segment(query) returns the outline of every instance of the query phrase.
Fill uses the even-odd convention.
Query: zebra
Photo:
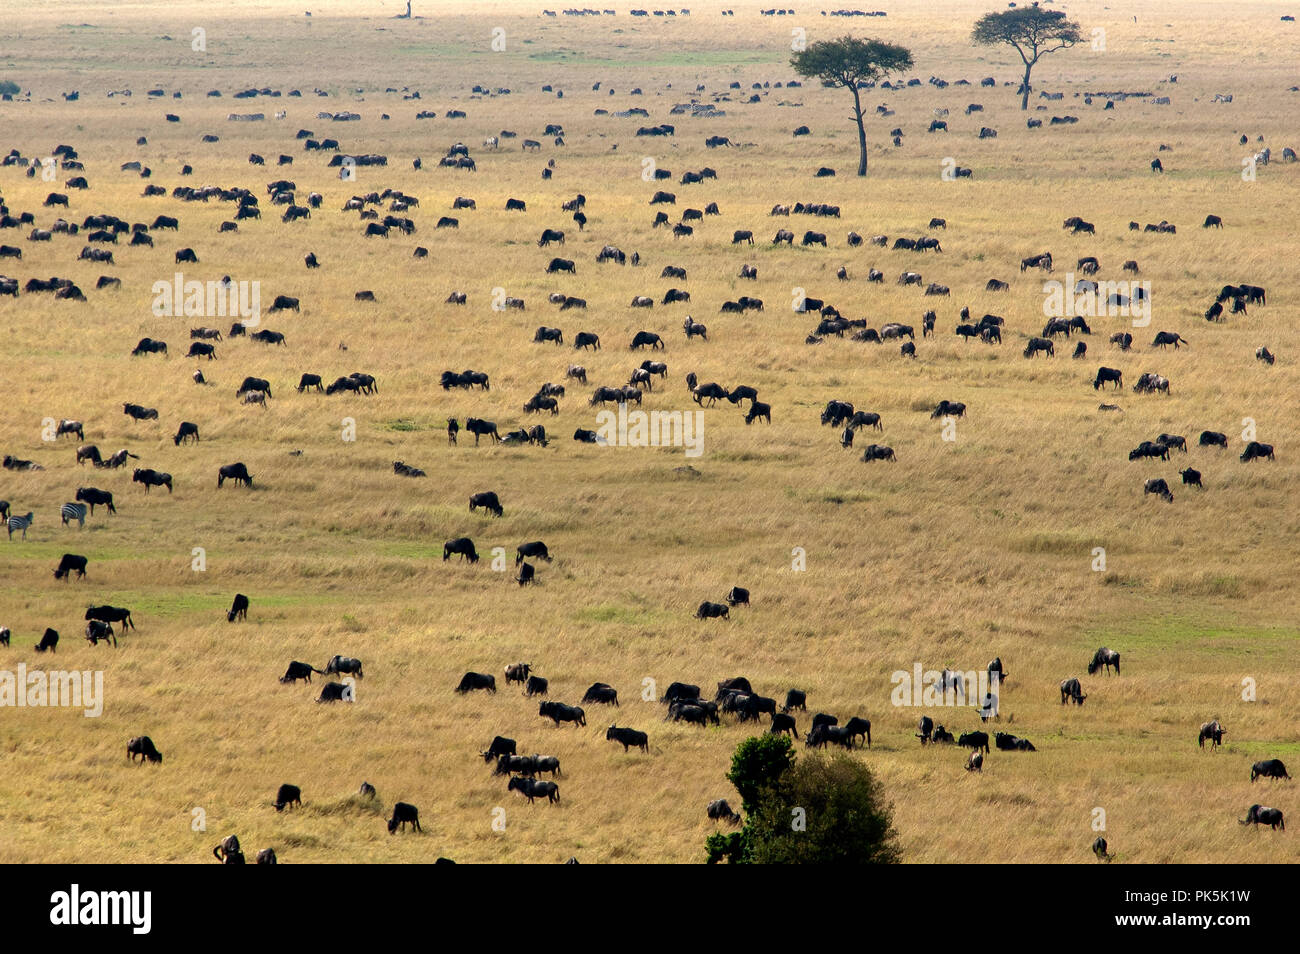
[[[88,508],[85,504],[68,502],[64,504],[61,509],[62,524],[67,525],[70,520],[76,519],[80,526],[84,526],[84,522]]]
[[[26,535],[27,529],[33,521],[34,514],[30,512],[23,516],[10,516],[7,521],[7,527],[9,538],[12,541],[12,534],[17,530],[22,530],[22,539],[26,540]]]

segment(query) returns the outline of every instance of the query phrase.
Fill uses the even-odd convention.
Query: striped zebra
[[[64,504],[61,509],[61,513],[62,523],[66,526],[70,521],[74,519],[78,521],[79,525],[84,527],[84,522],[88,509],[85,504],[68,502]]]
[[[33,521],[34,514],[31,511],[24,516],[10,516],[7,521],[7,527],[9,538],[12,541],[12,534],[17,530],[21,530],[23,539],[25,540],[27,529]]]

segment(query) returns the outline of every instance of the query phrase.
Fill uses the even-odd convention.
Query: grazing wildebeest
[[[278,680],[282,683],[293,683],[300,678],[310,683],[312,673],[325,674],[322,670],[317,669],[309,664],[297,661],[292,661],[289,665],[285,674]]]
[[[1226,434],[1206,430],[1202,432],[1198,442],[1200,446],[1219,446],[1225,448],[1227,447],[1228,441]]]
[[[1291,776],[1288,773],[1285,766],[1281,760],[1275,758],[1257,762],[1252,765],[1251,778],[1252,783],[1259,777],[1290,780]]]
[[[572,722],[577,726],[586,726],[584,710],[577,706],[570,706],[563,703],[552,701],[545,701],[540,704],[539,711],[539,716],[551,718],[557,728],[562,722]]]
[[[58,642],[60,637],[58,632],[51,628],[47,627],[39,643],[34,647],[37,652],[56,652]]]
[[[652,332],[644,331],[639,331],[635,335],[630,346],[630,350],[635,350],[648,345],[653,350],[665,349],[665,346],[660,336]]]
[[[471,513],[482,507],[495,516],[500,518],[503,514],[503,510],[496,493],[491,491],[472,494],[469,500],[469,508]]]
[[[1257,459],[1265,459],[1274,460],[1274,450],[1272,445],[1256,441],[1251,441],[1247,445],[1240,457],[1241,462],[1246,462]]]
[[[1152,372],[1145,372],[1139,378],[1133,389],[1136,393],[1154,393],[1158,391],[1168,394],[1170,385],[1168,379]]]
[[[467,558],[471,564],[478,562],[479,557],[470,538],[459,538],[445,542],[443,561],[448,559],[451,554],[460,554],[462,563]]]
[[[699,619],[720,618],[729,619],[729,609],[726,605],[722,604],[705,601],[700,604],[696,611],[695,618]]]
[[[461,694],[477,690],[485,690],[491,693],[496,693],[495,677],[491,674],[472,672],[466,672],[454,691]]]
[[[945,416],[964,417],[966,409],[966,405],[961,402],[951,402],[945,399],[940,401],[931,415],[931,420]]]
[[[531,664],[524,663],[510,664],[505,668],[504,672],[507,684],[518,682],[522,683],[526,682],[531,672]]]
[[[150,737],[145,736],[131,738],[127,743],[128,760],[134,762],[138,755],[141,766],[147,762],[161,764],[163,758]]]
[[[85,637],[92,646],[97,645],[98,641],[102,640],[116,648],[117,643],[113,627],[108,623],[98,620],[92,620],[87,622]]]
[[[1120,653],[1101,646],[1096,652],[1088,667],[1088,672],[1091,676],[1104,667],[1107,674],[1113,664],[1117,676],[1120,674]]]
[[[927,716],[923,716],[920,721],[919,726],[919,731],[916,737],[919,738],[923,746],[929,741],[934,730],[934,723],[931,717]]]
[[[1260,347],[1255,354],[1256,359],[1261,361],[1269,365],[1273,365],[1275,362],[1275,356],[1271,353],[1267,347]]]
[[[1250,824],[1267,824],[1272,830],[1276,830],[1280,827],[1285,832],[1284,816],[1281,810],[1262,806],[1254,803],[1248,810],[1247,817],[1239,823],[1243,825]]]
[[[302,807],[300,786],[285,783],[279,786],[273,805],[277,812],[281,812],[284,808],[296,805]]]
[[[747,425],[751,423],[756,419],[763,418],[767,423],[771,424],[771,416],[770,418],[771,407],[769,403],[753,401],[744,420]]]
[[[128,627],[135,630],[129,609],[114,607],[105,605],[103,606],[93,606],[88,608],[84,617],[85,621],[94,620],[99,620],[110,623],[126,624],[123,628]]]
[[[1212,227],[1219,228],[1223,228],[1223,222],[1220,216],[1211,214],[1208,214],[1203,224],[1203,228],[1208,228]]]
[[[688,343],[693,336],[700,336],[706,341],[708,340],[707,333],[707,326],[701,323],[694,321],[692,317],[688,315],[685,320],[683,326]]]
[[[1061,682],[1060,687],[1062,705],[1068,704],[1066,702],[1072,701],[1077,705],[1082,705],[1087,696],[1082,693],[1081,687],[1077,678],[1071,677]]]
[[[843,727],[851,738],[863,737],[868,748],[871,748],[871,737],[870,733],[871,727],[870,721],[866,719],[858,717],[853,717],[848,720]]]
[[[221,487],[226,479],[232,479],[237,485],[242,484],[251,488],[253,484],[253,480],[246,467],[241,461],[237,463],[221,466],[219,470],[217,487]]]
[[[1162,478],[1155,478],[1147,480],[1144,484],[1144,496],[1148,494],[1156,494],[1169,503],[1173,503],[1173,496],[1166,481]]]
[[[774,735],[789,732],[797,741],[798,737],[796,722],[792,716],[782,713],[773,713],[771,724],[767,733]]]
[[[733,586],[726,596],[726,601],[729,606],[744,605],[749,606],[749,590],[738,586]]]
[[[1226,729],[1216,720],[1202,724],[1198,738],[1198,746],[1203,749],[1207,738],[1211,743],[1211,749],[1214,750],[1222,743],[1223,735],[1226,734]]]
[[[56,579],[70,578],[71,573],[76,572],[79,578],[84,578],[86,574],[87,557],[71,554],[63,554],[57,568],[53,571]]]
[[[399,827],[404,831],[407,823],[411,824],[416,832],[422,832],[420,825],[417,808],[413,805],[403,802],[397,802],[394,806],[392,817],[387,822],[387,827],[390,834],[394,833]]]
[[[1049,357],[1054,356],[1054,345],[1052,341],[1046,338],[1038,337],[1032,337],[1028,341],[1024,351],[1024,357],[1031,358],[1041,351],[1046,353]]]
[[[625,727],[619,727],[615,724],[607,728],[606,739],[618,742],[624,745],[625,753],[632,747],[640,748],[644,752],[648,753],[648,737],[645,732]]]
[[[246,620],[249,606],[249,601],[246,595],[240,594],[235,595],[231,608],[227,614],[228,622],[234,622],[237,620]]]
[[[1144,441],[1136,448],[1129,453],[1129,460],[1131,461],[1140,459],[1157,457],[1163,460],[1169,460],[1169,451],[1166,446],[1158,442]]]
[[[1176,351],[1180,345],[1188,343],[1176,333],[1162,331],[1157,333],[1152,343],[1153,346],[1157,346],[1163,348],[1170,344],[1174,344]]]
[[[542,677],[536,676],[529,676],[526,685],[526,695],[530,697],[536,695],[546,695],[548,691],[548,680]]]
[[[1122,371],[1118,369],[1103,367],[1099,367],[1098,371],[1093,383],[1094,389],[1097,390],[1104,386],[1106,382],[1114,382],[1116,389],[1122,388]]]
[[[584,703],[594,703],[619,705],[616,689],[607,684],[598,681],[588,689],[580,701]]]
[[[541,558],[550,563],[553,559],[550,555],[546,546],[542,541],[534,541],[518,545],[516,557],[516,566],[520,565],[525,558]]]
[[[884,460],[892,462],[896,462],[896,456],[894,450],[890,447],[884,445],[872,444],[865,449],[862,459],[864,463],[876,460]]]
[[[982,773],[983,757],[983,753],[973,750],[968,759],[966,767],[966,771],[974,771]]]

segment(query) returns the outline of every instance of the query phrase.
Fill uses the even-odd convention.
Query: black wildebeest
[[[1263,459],[1274,460],[1274,449],[1272,445],[1256,441],[1251,441],[1247,445],[1240,457],[1241,462],[1248,462],[1257,459]]]
[[[301,790],[299,786],[286,783],[279,786],[273,805],[277,812],[294,805],[302,807]]]
[[[1200,472],[1192,468],[1187,468],[1179,472],[1184,485],[1194,486],[1203,489]]]
[[[417,808],[413,805],[403,802],[397,802],[394,806],[392,817],[387,821],[387,831],[391,834],[396,832],[399,826],[404,832],[407,822],[411,824],[416,832],[422,832],[420,825]]]
[[[939,402],[934,410],[931,414],[931,419],[934,419],[946,416],[951,416],[960,418],[965,416],[966,406],[963,402],[952,402],[945,399]]]
[[[74,571],[80,579],[86,576],[87,557],[73,554],[63,554],[58,567],[53,571],[55,579],[68,579]]]
[[[85,637],[93,647],[101,640],[111,644],[116,649],[117,642],[113,628],[109,623],[97,620],[92,620],[87,622]]]
[[[1087,672],[1091,675],[1102,669],[1108,674],[1113,664],[1116,674],[1120,675],[1120,653],[1103,647],[1097,650],[1088,666]]]
[[[606,739],[623,744],[626,753],[631,747],[639,748],[644,752],[648,753],[648,737],[645,732],[612,724],[606,731]]]
[[[1095,390],[1099,390],[1108,382],[1114,383],[1117,390],[1122,387],[1122,371],[1118,369],[1103,367],[1099,367],[1095,378],[1093,384]]]
[[[502,755],[512,755],[516,754],[517,748],[515,740],[499,736],[495,736],[487,750],[481,753],[485,762],[489,762],[500,757]]]
[[[324,674],[323,670],[316,669],[309,664],[298,661],[291,661],[284,676],[281,677],[279,681],[286,684],[295,682],[299,679],[304,679],[306,682],[311,683],[311,673]]]
[[[545,701],[540,704],[539,711],[539,716],[550,718],[557,727],[563,722],[572,722],[577,726],[586,726],[585,711],[577,706],[570,706],[563,703],[552,701]]]
[[[94,488],[78,488],[75,499],[80,502],[85,502],[90,506],[92,515],[96,505],[103,505],[107,507],[110,513],[116,513],[111,493]]]
[[[1260,777],[1289,780],[1291,777],[1282,761],[1276,758],[1259,761],[1253,764],[1251,771],[1251,783]]]
[[[542,541],[534,541],[518,545],[516,557],[516,566],[520,565],[525,558],[541,558],[551,563],[552,559],[546,546]]]
[[[988,733],[981,731],[976,731],[962,734],[957,741],[958,745],[964,747],[970,747],[975,750],[982,750],[986,753],[990,751]]]
[[[525,685],[526,687],[525,691],[527,696],[544,695],[548,694],[548,680],[542,677],[530,675]]]
[[[147,762],[161,764],[163,758],[150,737],[145,736],[131,738],[128,742],[127,749],[129,761],[133,762],[139,756],[141,766]]]
[[[517,776],[511,778],[508,783],[508,791],[519,791],[526,796],[530,804],[537,798],[546,797],[549,803],[559,803],[560,797],[557,784],[552,781],[541,781],[525,777]]]
[[[497,691],[495,678],[492,674],[472,672],[466,672],[454,691],[461,694],[477,690],[485,690],[493,694]]]
[[[135,628],[129,609],[105,605],[88,607],[84,617],[85,621],[96,620],[111,623],[125,624],[124,628],[128,627],[134,630]]]
[[[1272,830],[1276,830],[1280,827],[1285,832],[1284,816],[1281,810],[1262,806],[1254,803],[1248,810],[1247,817],[1239,823],[1243,825],[1250,824],[1258,825],[1263,824],[1269,825]]]
[[[1157,333],[1152,343],[1153,346],[1163,348],[1170,344],[1174,345],[1176,350],[1179,348],[1180,344],[1184,345],[1188,343],[1176,333],[1162,331]]]
[[[1144,496],[1148,494],[1156,494],[1168,503],[1173,503],[1173,496],[1166,481],[1162,478],[1152,478],[1144,482]]]
[[[58,632],[51,628],[47,627],[41,639],[34,648],[38,652],[56,652],[58,642],[60,637]]]
[[[616,689],[607,684],[598,681],[588,689],[580,701],[584,703],[593,703],[619,705]]]
[[[729,606],[744,605],[749,606],[749,590],[738,586],[733,586],[726,596],[726,601]]]
[[[665,346],[660,336],[652,332],[644,331],[639,331],[635,335],[630,346],[630,350],[636,350],[642,347],[649,346],[653,350],[663,350]]]
[[[1226,434],[1206,430],[1202,432],[1198,442],[1200,446],[1219,446],[1225,448],[1227,447],[1228,441]]]
[[[1203,749],[1207,738],[1211,743],[1211,747],[1212,751],[1222,744],[1224,734],[1226,734],[1226,729],[1216,720],[1202,724],[1198,738],[1198,746]]]
[[[241,484],[251,488],[253,484],[253,480],[244,463],[239,462],[219,467],[218,482],[217,487],[221,487],[226,479],[232,479],[237,485]]]
[[[1061,682],[1060,687],[1062,706],[1071,701],[1081,706],[1087,697],[1082,691],[1081,686],[1077,678],[1071,677]]]
[[[227,614],[228,622],[234,622],[237,620],[246,620],[249,606],[249,601],[246,595],[237,593]]]
[[[172,439],[172,443],[178,447],[180,446],[191,438],[198,443],[199,435],[199,425],[191,421],[181,421],[181,425]]]
[[[444,546],[444,562],[453,554],[460,554],[462,562],[466,559],[472,564],[477,562],[479,558],[471,539],[462,537],[446,542]]]
[[[727,605],[705,601],[700,604],[696,611],[695,618],[699,619],[720,618],[729,619],[729,609]]]
[[[497,517],[502,517],[503,509],[495,492],[488,491],[473,494],[469,499],[469,507],[471,514],[481,507]]]

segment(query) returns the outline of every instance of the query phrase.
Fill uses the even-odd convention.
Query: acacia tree
[[[974,44],[990,46],[1009,45],[1019,53],[1025,65],[1022,93],[1022,110],[1028,110],[1031,71],[1043,55],[1071,47],[1083,38],[1078,24],[1067,19],[1064,11],[1050,10],[1036,5],[985,14],[976,23],[971,33]]]
[[[879,40],[857,38],[847,35],[837,39],[816,42],[791,57],[791,65],[801,76],[819,79],[824,86],[848,88],[852,92],[854,101],[853,118],[857,127],[860,150],[858,176],[866,176],[868,163],[864,117],[860,95],[860,84],[875,82],[893,73],[910,69],[914,63],[909,49]]]

